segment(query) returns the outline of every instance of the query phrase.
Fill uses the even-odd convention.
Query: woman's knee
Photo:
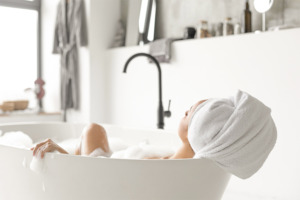
[[[86,155],[87,154],[91,153],[94,149],[99,148],[103,149],[106,152],[110,151],[109,150],[109,146],[107,138],[106,132],[103,126],[100,125],[95,123],[91,123],[93,124],[88,125],[83,132],[82,136],[82,140],[84,147]]]
[[[97,134],[100,135],[105,135],[106,137],[106,132],[103,126],[100,125],[95,123],[92,123],[87,126],[86,127],[84,130],[83,135],[85,137],[93,137],[97,135]]]

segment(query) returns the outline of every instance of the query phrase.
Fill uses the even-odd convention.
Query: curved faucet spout
[[[130,57],[126,62],[124,66],[124,68],[123,72],[125,73],[127,72],[127,68],[130,62],[135,58],[140,56],[144,56],[147,57],[153,61],[157,67],[158,71],[159,79],[158,77],[159,83],[159,100],[158,117],[158,125],[157,123],[158,128],[163,129],[164,127],[164,111],[162,101],[162,81],[161,68],[159,64],[159,63],[156,58],[155,59],[152,55],[145,53],[137,53]]]
[[[156,64],[158,71],[159,79],[158,77],[159,81],[159,101],[162,102],[162,81],[161,68],[159,63],[156,58],[149,54],[145,53],[139,53],[135,54],[128,59],[125,64],[124,67],[123,73],[126,73],[127,71],[128,66],[131,61],[132,60],[137,57],[142,56],[148,57],[150,59]]]

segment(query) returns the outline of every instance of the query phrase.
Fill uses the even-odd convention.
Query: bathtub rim
[[[146,162],[157,161],[162,162],[160,161],[167,162],[179,162],[177,161],[199,162],[199,160],[204,161],[208,161],[214,163],[216,162],[212,160],[205,158],[194,158],[174,159],[144,159],[124,158],[116,158],[104,157],[98,156],[100,157],[94,157],[82,155],[67,154],[63,154],[58,152],[47,152],[44,157],[43,159],[55,158],[56,156],[61,157],[71,157],[75,158],[92,159],[114,160],[117,161],[126,161],[139,162],[146,161]],[[15,149],[22,151],[28,152],[32,152],[33,151],[29,149],[12,146],[1,144],[0,143],[0,148]],[[215,165],[217,166],[226,173],[226,171],[220,167],[216,164]]]

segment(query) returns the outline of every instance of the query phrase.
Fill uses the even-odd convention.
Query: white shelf
[[[172,48],[177,48],[186,47],[191,46],[189,47],[200,45],[203,43],[218,42],[222,43],[223,41],[236,40],[242,40],[254,38],[256,37],[276,35],[281,35],[286,33],[289,32],[299,31],[300,29],[300,28],[291,28],[293,29],[288,29],[277,31],[272,31],[256,33],[249,33],[236,35],[232,35],[223,37],[215,37],[199,39],[180,40],[172,43]],[[126,46],[114,48],[107,49],[107,53],[112,54],[122,54],[126,52],[130,53],[143,52],[149,52],[149,44],[142,46]]]
[[[62,115],[60,112],[48,113],[43,113],[45,112],[39,113],[20,112],[11,112],[9,113],[4,113],[0,114],[0,123],[11,123],[24,122],[43,121],[62,121]]]

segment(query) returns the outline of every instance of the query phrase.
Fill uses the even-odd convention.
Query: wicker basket
[[[4,112],[9,111],[13,111],[14,109],[14,103],[8,102],[3,102],[3,103],[0,107]]]
[[[12,111],[12,110],[8,110],[5,108],[9,107],[11,109],[13,106],[13,110],[25,110],[28,106],[29,102],[28,100],[16,100],[14,101],[4,101],[2,106],[2,110],[5,111]]]

